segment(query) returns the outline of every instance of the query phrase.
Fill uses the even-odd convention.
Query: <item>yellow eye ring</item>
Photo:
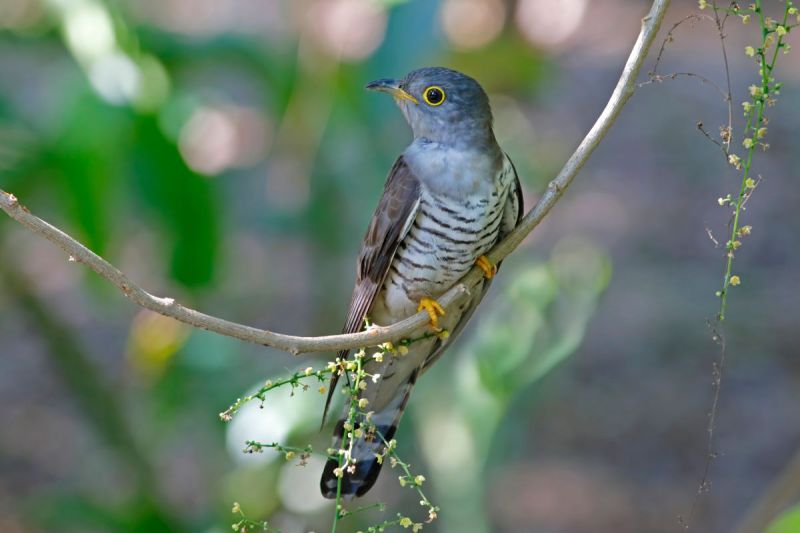
[[[423,92],[423,99],[427,105],[435,107],[441,105],[445,100],[445,92],[441,87],[437,86],[428,86]]]

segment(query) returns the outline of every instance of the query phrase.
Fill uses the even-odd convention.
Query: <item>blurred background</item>
[[[357,249],[391,163],[411,137],[391,99],[362,90],[367,82],[431,64],[458,68],[476,77],[491,95],[499,140],[518,168],[530,207],[605,105],[649,3],[635,0],[415,0],[0,0],[0,187],[116,264],[145,288],[218,316],[286,333],[314,335],[338,332],[349,300]],[[716,311],[724,255],[708,237],[707,228],[721,241],[729,212],[716,199],[738,190],[740,177],[695,127],[701,121],[712,134],[728,120],[725,103],[714,90],[689,78],[641,87],[561,203],[509,260],[469,330],[420,384],[398,436],[401,455],[426,477],[429,496],[442,510],[431,531],[675,532],[690,511],[705,462],[713,362],[718,354],[706,322]],[[302,468],[275,454],[243,455],[246,438],[327,448],[329,430],[317,431],[324,397],[313,390],[290,397],[283,390],[224,424],[216,414],[269,379],[327,360],[332,354],[298,357],[198,331],[139,309],[97,277],[6,217],[0,217],[0,531],[230,531],[234,500],[253,519],[266,519],[284,532],[327,531],[333,506],[317,494],[321,458]],[[732,290],[727,328],[729,348],[717,426],[711,490],[698,501],[692,520],[694,531],[731,532],[800,447],[800,324],[798,126],[800,122],[800,52],[779,57],[783,94],[770,113],[770,151],[756,154],[754,172],[764,178],[746,209],[745,223],[754,226],[734,264],[743,284]],[[661,72],[692,71],[724,83],[718,36],[712,23],[682,25],[665,54]],[[400,487],[389,469],[365,502],[386,501],[389,510],[347,519],[341,530],[355,531],[401,512],[424,519],[416,494]],[[739,106],[757,73],[743,46],[756,42],[758,28],[731,21],[728,31],[737,133],[742,128]],[[696,10],[696,1],[675,1],[664,29]]]

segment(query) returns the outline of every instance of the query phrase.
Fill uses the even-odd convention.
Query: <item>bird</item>
[[[355,284],[343,333],[361,332],[367,322],[386,327],[424,310],[431,321],[410,337],[423,339],[406,346],[408,353],[364,358],[364,371],[379,378],[358,393],[370,412],[369,421],[383,438],[364,432],[353,432],[349,468],[343,469],[337,456],[327,459],[319,486],[324,497],[350,500],[364,495],[375,484],[382,465],[382,451],[395,434],[417,379],[436,362],[461,332],[486,293],[498,268],[485,255],[519,224],[524,207],[520,181],[511,159],[499,146],[493,130],[493,119],[488,96],[476,79],[446,67],[426,67],[411,71],[403,79],[379,79],[368,84],[365,89],[390,94],[412,129],[413,140],[391,166],[380,200],[369,224],[357,259]],[[445,311],[436,300],[469,272],[475,264],[485,273],[464,303]],[[349,408],[349,404],[335,426],[331,449],[342,449]],[[339,375],[333,372],[323,418],[323,425]],[[346,360],[349,350],[338,353],[340,361]],[[450,333],[424,335],[433,331]]]

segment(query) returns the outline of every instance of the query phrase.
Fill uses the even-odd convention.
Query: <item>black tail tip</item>
[[[329,458],[324,468],[320,483],[320,489],[323,497],[329,499],[336,499],[338,484],[338,477],[336,476],[335,469],[338,468],[338,461]],[[343,479],[342,488],[343,490],[345,484]]]
[[[361,497],[371,489],[377,480],[382,465],[375,460],[368,460],[357,463],[355,467],[355,472],[350,473],[345,470],[340,477],[336,475],[339,464],[338,460],[329,459],[324,468],[320,483],[320,488],[322,496],[328,499],[337,499],[337,491],[343,499],[349,501],[356,497]],[[339,483],[341,479],[341,488],[339,491]]]

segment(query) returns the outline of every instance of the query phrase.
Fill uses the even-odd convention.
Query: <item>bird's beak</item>
[[[367,90],[372,90],[387,93],[391,95],[397,100],[407,100],[415,104],[418,104],[418,100],[413,96],[400,87],[400,81],[391,79],[381,79],[369,83],[366,87]]]

